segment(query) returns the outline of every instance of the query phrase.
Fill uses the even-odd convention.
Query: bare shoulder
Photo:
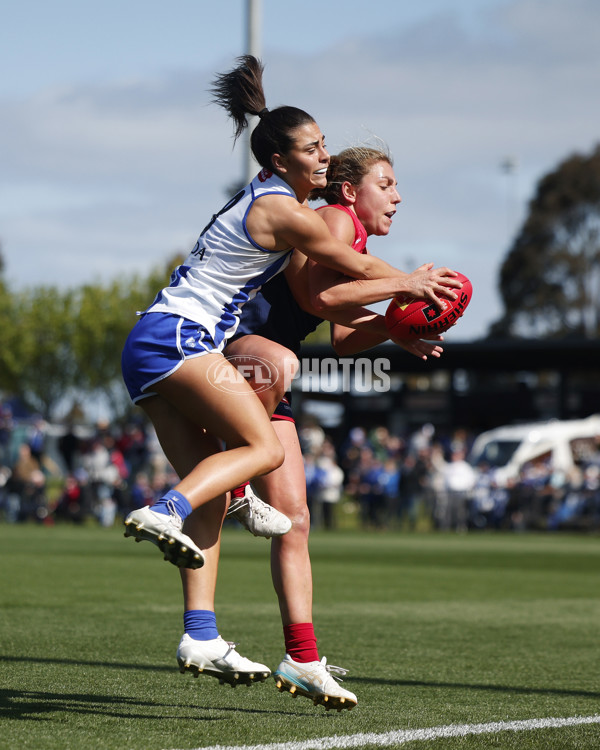
[[[296,199],[289,195],[277,194],[269,194],[259,197],[254,201],[248,215],[248,219],[257,222],[261,222],[267,225],[276,225],[289,220],[289,218],[304,208]]]
[[[246,228],[253,240],[265,248],[277,251],[287,249],[290,244],[282,234],[282,228],[288,227],[297,221],[297,215],[303,208],[294,197],[283,195],[271,194],[256,198],[246,218]]]
[[[323,219],[332,235],[345,242],[350,245],[354,240],[355,233],[353,221],[347,212],[330,206],[325,206],[318,211],[318,215]]]

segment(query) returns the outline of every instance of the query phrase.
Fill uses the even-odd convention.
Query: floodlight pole
[[[246,0],[246,52],[260,59],[262,53],[261,46],[262,0]],[[258,118],[254,116],[249,116],[249,124],[245,136],[244,184],[248,184],[252,179],[258,170],[259,166],[253,156],[250,147],[250,134],[252,130],[257,124]]]
[[[502,161],[500,165],[501,170],[507,175],[507,199],[506,214],[507,236],[507,241],[509,244],[515,228],[515,219],[517,212],[517,201],[518,197],[517,182],[517,178],[519,166],[519,162],[517,157],[512,155],[507,155]]]

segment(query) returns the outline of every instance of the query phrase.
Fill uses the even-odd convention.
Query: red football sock
[[[294,661],[305,663],[319,660],[316,637],[312,623],[302,623],[300,624],[292,624],[283,626],[286,652]]]
[[[249,485],[249,481],[246,481],[234,489],[233,489],[231,493],[233,498],[243,498],[245,494],[245,488]]]

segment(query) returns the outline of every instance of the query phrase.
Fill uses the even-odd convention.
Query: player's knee
[[[281,539],[286,539],[291,542],[293,538],[296,540],[302,537],[308,538],[310,529],[310,516],[305,493],[296,487],[293,481],[292,481],[284,487],[278,487],[276,492],[277,498],[277,509],[289,518],[292,523],[292,529]]]
[[[278,375],[273,381],[269,389],[269,397],[272,402],[274,407],[283,399],[286,393],[290,390],[292,382],[299,368],[299,362],[296,356],[290,350],[282,350],[274,359],[272,363]]]
[[[272,462],[272,470],[280,467],[283,463],[285,459],[285,450],[277,438],[276,444],[273,445],[271,458]]]
[[[292,532],[298,535],[301,535],[308,538],[310,529],[310,513],[305,501],[301,504],[298,504],[290,514],[289,517],[292,523]]]
[[[258,460],[257,475],[266,474],[280,467],[285,459],[285,450],[275,434],[272,439],[266,440],[257,447]]]

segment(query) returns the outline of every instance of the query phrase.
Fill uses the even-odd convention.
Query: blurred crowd
[[[548,461],[540,460],[524,465],[519,476],[507,485],[499,485],[491,468],[484,464],[474,466],[467,460],[475,435],[462,428],[439,434],[431,423],[405,435],[394,434],[382,425],[369,430],[357,425],[335,442],[314,419],[306,419],[298,428],[305,463],[307,494],[313,527],[329,530],[358,523],[362,529],[446,530],[461,531],[480,529],[517,530],[600,529],[600,447],[567,476],[554,470]],[[0,521],[11,523],[33,521],[49,524],[60,521],[79,523],[90,520],[109,527],[136,507],[150,505],[178,480],[164,456],[152,429],[141,418],[121,424],[100,423],[92,426],[70,424],[50,425],[38,416],[15,420],[8,405],[0,405]]]
[[[48,524],[62,519],[78,524],[92,518],[104,526],[112,526],[118,517],[123,517],[135,508],[151,504],[176,482],[177,478],[163,454],[154,434],[141,419],[118,425],[102,422],[92,427],[72,424],[50,425],[39,416],[15,420],[7,406],[0,408],[0,518],[7,522],[36,521]]]
[[[359,426],[352,428],[337,448],[319,425],[314,422],[301,426],[299,433],[305,461],[308,498],[313,525],[333,529],[343,513],[357,513],[361,527],[365,529],[445,530],[462,531],[485,529],[518,531],[531,530],[600,530],[600,441],[597,449],[580,460],[569,474],[555,470],[547,457],[525,464],[517,478],[501,485],[497,480],[495,470],[487,464],[472,465],[468,459],[475,435],[462,428],[441,434],[430,423],[407,435],[395,435],[382,425],[368,431]]]

